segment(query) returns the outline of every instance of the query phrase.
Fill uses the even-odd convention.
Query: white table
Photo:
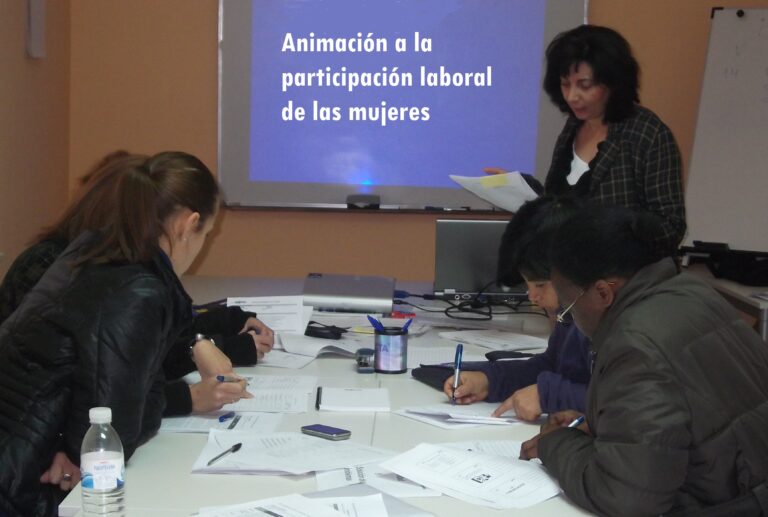
[[[282,476],[191,474],[191,468],[207,440],[207,434],[159,434],[137,449],[126,468],[126,489],[127,515],[131,517],[178,517],[191,515],[202,506],[223,505],[294,493],[308,493],[316,490],[314,476]],[[496,440],[500,439],[525,440],[538,433],[538,425],[524,424],[506,427],[492,426],[458,430],[445,430],[391,413],[353,413],[319,412],[314,409],[314,394],[308,397],[307,413],[284,415],[279,431],[298,431],[302,425],[320,423],[352,430],[351,440],[400,452],[423,442],[445,442],[478,439]],[[445,395],[411,378],[410,373],[397,375],[373,374],[357,374],[352,359],[323,356],[300,370],[261,367],[237,368],[239,372],[266,375],[316,375],[320,386],[386,387],[389,391],[393,410],[406,406],[445,401]],[[281,281],[230,279],[207,279],[199,277],[184,281],[196,301],[208,301],[226,296],[266,294],[265,288],[273,294],[298,294],[296,287]],[[439,516],[500,516],[499,510],[469,504],[446,496],[432,498],[408,498],[403,501]],[[506,510],[503,515],[549,516],[554,515],[588,515],[560,495],[534,507],[523,510]],[[540,335],[547,327],[545,319],[539,316],[510,316],[507,323],[514,332],[523,329]],[[68,495],[59,508],[61,515],[76,515],[80,510],[81,494],[79,485]],[[410,339],[409,347],[445,345],[433,330],[424,336]],[[468,345],[465,353],[483,351]]]

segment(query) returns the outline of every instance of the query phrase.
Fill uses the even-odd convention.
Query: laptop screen
[[[496,283],[498,254],[501,239],[508,222],[503,220],[474,220],[442,219],[436,221],[435,274],[434,293],[439,296],[448,295],[474,295],[481,291],[485,294],[508,296],[513,293],[524,296],[525,287],[517,286],[511,289]]]

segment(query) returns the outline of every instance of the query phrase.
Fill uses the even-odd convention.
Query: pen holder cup
[[[407,350],[408,332],[399,327],[384,327],[383,330],[376,330],[374,336],[374,368],[377,373],[394,374],[405,373],[407,370]]]

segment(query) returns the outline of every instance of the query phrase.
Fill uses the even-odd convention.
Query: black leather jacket
[[[89,265],[73,270],[70,262],[81,254],[90,237],[84,236],[74,241],[50,268],[14,313],[0,328],[0,514],[32,516],[56,515],[57,496],[55,488],[39,483],[40,475],[48,469],[56,452],[62,450],[78,465],[82,439],[89,426],[88,410],[96,406],[112,407],[113,425],[120,436],[126,459],[159,428],[164,405],[162,363],[168,348],[180,331],[192,322],[191,303],[165,256],[160,252],[150,263]]]

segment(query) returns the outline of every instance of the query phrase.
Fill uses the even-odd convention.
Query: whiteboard
[[[734,250],[768,251],[768,9],[723,9],[714,11],[686,195],[688,233],[684,243],[690,245],[693,240],[725,242]]]

